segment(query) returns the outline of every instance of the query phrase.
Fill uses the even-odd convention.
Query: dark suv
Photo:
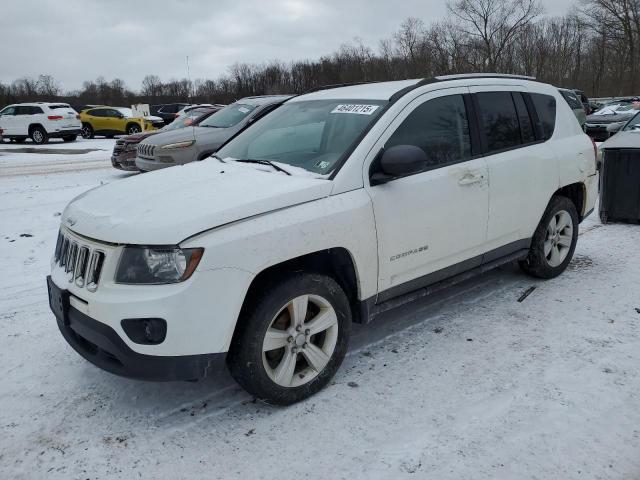
[[[150,114],[156,116],[161,117],[165,123],[167,125],[174,121],[177,113],[185,107],[191,105],[188,103],[173,103],[169,104],[164,104],[154,105],[150,106]]]

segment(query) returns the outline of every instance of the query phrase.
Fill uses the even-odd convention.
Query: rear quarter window
[[[554,97],[549,95],[536,93],[531,93],[530,97],[537,114],[538,120],[538,125],[540,129],[542,137],[542,140],[548,140],[552,136],[555,129],[556,117],[556,101]]]

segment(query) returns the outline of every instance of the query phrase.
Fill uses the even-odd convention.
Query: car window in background
[[[529,94],[536,111],[542,135],[542,140],[548,140],[553,134],[555,128],[556,110],[556,102],[555,98],[549,95],[534,93]]]
[[[241,104],[232,104],[220,110],[198,125],[202,127],[221,128],[228,128],[236,125],[249,115],[252,111],[256,109],[257,105]]]
[[[560,92],[567,102],[572,109],[582,109],[583,107],[581,102],[580,101],[573,93],[566,91],[561,90]]]
[[[427,101],[412,111],[386,142],[385,148],[400,145],[412,145],[421,148],[427,156],[429,167],[443,166],[466,160],[471,158],[471,144],[468,120],[462,95],[452,95],[437,98]]]
[[[103,110],[101,109],[93,109],[95,110],[90,110],[86,111],[86,114],[91,116],[100,117],[104,117],[105,115]]]
[[[627,123],[623,129],[623,131],[636,131],[640,132],[640,113],[638,113]]]
[[[370,124],[377,118],[386,102],[377,100],[312,100],[286,103],[276,109],[251,126],[218,151],[216,155],[222,159],[243,160],[267,160],[302,168],[310,172],[326,176],[337,166],[338,162]],[[225,111],[228,107],[214,114],[199,125],[202,125]]]
[[[10,106],[9,107],[5,107],[4,109],[0,111],[0,115],[15,115],[15,111],[16,107]]]
[[[23,106],[19,106],[17,107],[16,107],[14,115],[19,116],[25,115],[29,115],[30,113],[29,107]]]
[[[482,92],[476,94],[481,120],[481,130],[483,130],[487,141],[488,153],[495,152],[518,146],[522,143],[518,117],[515,106],[510,92],[504,92]]]

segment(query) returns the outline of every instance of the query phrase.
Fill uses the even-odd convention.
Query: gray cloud
[[[54,75],[64,89],[79,88],[83,80],[104,76],[108,80],[121,77],[129,88],[138,89],[145,74],[156,74],[165,79],[186,77],[186,55],[190,56],[191,78],[214,78],[225,73],[228,66],[236,62],[260,63],[276,59],[285,61],[320,57],[357,37],[376,50],[380,39],[389,37],[408,16],[422,17],[426,24],[442,19],[447,11],[443,0],[407,0],[385,1],[350,0],[179,0],[157,0],[153,2],[129,0],[4,0],[0,20],[0,43],[2,47],[0,81],[9,82],[21,76],[35,76],[42,73]],[[570,9],[571,0],[543,0],[548,15],[563,15]]]

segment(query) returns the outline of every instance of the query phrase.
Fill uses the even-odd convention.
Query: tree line
[[[358,40],[343,45],[336,51],[318,59],[288,62],[274,61],[262,64],[237,63],[228,68],[228,73],[216,79],[178,80],[163,81],[158,75],[146,75],[139,91],[130,90],[121,79],[84,81],[82,89],[65,92],[51,75],[41,75],[37,78],[20,78],[9,84],[0,84],[0,104],[28,101],[63,101],[73,104],[129,105],[135,103],[207,102],[212,103],[229,103],[245,96],[281,93],[301,93],[322,85],[403,79],[472,72],[493,72],[529,75],[560,87],[579,88],[594,97],[640,94],[640,0],[580,0],[566,16],[546,18],[538,0],[452,0],[448,5],[448,15],[441,21],[427,25],[421,18],[407,18],[390,38],[380,40],[376,50]]]

